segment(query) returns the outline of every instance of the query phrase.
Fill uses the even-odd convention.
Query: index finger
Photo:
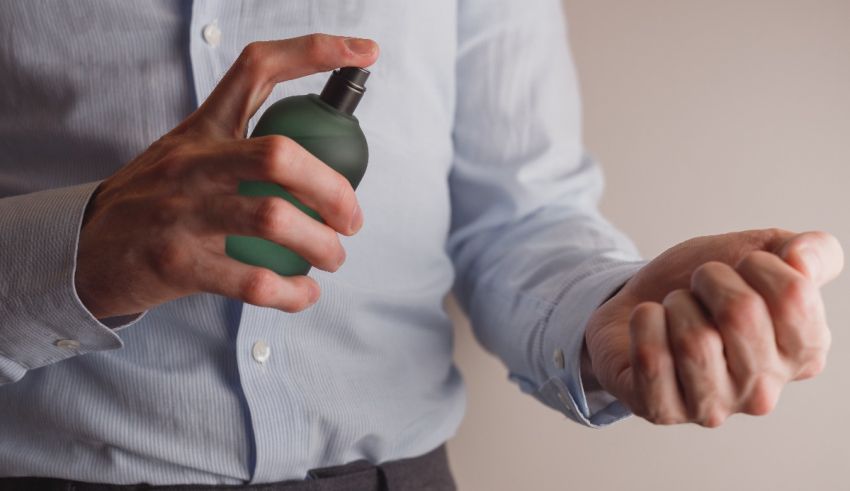
[[[373,40],[321,34],[312,34],[283,40],[254,42],[247,45],[219,83],[193,116],[195,121],[205,122],[231,136],[242,137],[248,121],[266,99],[276,83],[345,66],[366,67],[374,63],[378,55],[378,45]]]

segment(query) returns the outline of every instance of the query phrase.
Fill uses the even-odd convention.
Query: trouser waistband
[[[244,485],[195,485],[191,484],[159,486],[144,484],[119,485],[83,482],[51,478],[31,477],[0,478],[0,491],[214,491],[237,490],[266,491],[454,491],[456,487],[449,467],[445,445],[421,456],[387,462],[377,465],[361,460],[341,465],[310,470],[306,480]]]

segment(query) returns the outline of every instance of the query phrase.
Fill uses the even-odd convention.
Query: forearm
[[[579,213],[553,204],[550,208],[488,233],[483,232],[468,244],[453,251],[458,274],[455,291],[460,302],[469,315],[477,337],[484,346],[504,361],[512,378],[525,391],[582,423],[596,425],[597,413],[613,402],[613,397],[599,392],[584,346],[584,329],[591,314],[644,264],[629,241],[594,213]]]
[[[567,43],[561,3],[556,0],[528,3],[476,1],[463,2],[459,10],[458,87],[454,136],[456,157],[451,175],[452,227],[447,247],[457,270],[455,293],[468,313],[478,338],[485,347],[500,356],[521,388],[580,422],[591,426],[614,421],[621,413],[593,414],[597,406],[610,404],[610,398],[592,398],[600,404],[587,404],[581,376],[581,353],[587,321],[597,307],[643,265],[632,243],[600,216],[596,206],[603,187],[601,171],[585,153],[581,137],[581,122],[578,89]]]

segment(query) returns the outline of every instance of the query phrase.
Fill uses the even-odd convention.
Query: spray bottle
[[[353,113],[364,93],[369,71],[355,67],[344,67],[332,73],[320,95],[313,94],[287,97],[278,101],[269,107],[260,118],[250,137],[255,137],[275,134],[289,137],[323,162],[347,178],[353,188],[357,187],[365,172],[368,159],[367,143],[358,121]],[[304,275],[309,272],[311,265],[297,253],[274,242],[259,237],[243,236],[227,236],[226,241],[226,253],[231,257],[245,263],[270,269],[284,276]],[[239,184],[238,193],[245,196],[278,196],[288,201],[313,218],[321,221],[319,214],[306,206],[277,184],[257,181],[244,181]]]

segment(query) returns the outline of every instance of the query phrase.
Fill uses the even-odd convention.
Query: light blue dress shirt
[[[580,424],[602,426],[629,413],[606,393],[584,394],[578,362],[586,321],[593,310],[643,264],[631,243],[602,218],[595,207],[603,185],[600,170],[582,149],[579,100],[559,0],[476,0],[411,2],[368,0],[56,2],[30,0],[0,4],[0,476],[34,475],[113,483],[242,483],[304,478],[307,469],[364,458],[376,462],[424,454],[452,437],[464,414],[464,388],[452,360],[452,327],[442,304],[452,286],[484,346],[502,359],[519,387]],[[135,319],[96,320],[81,303],[72,283],[81,217],[94,187],[186,117],[205,98],[248,41],[287,38],[313,31],[374,38],[382,50],[357,113],[371,147],[370,166],[357,193],[367,220],[359,235],[342,238],[349,260],[336,274],[312,270],[323,292],[318,304],[296,315],[253,306],[206,293],[166,303]],[[327,73],[279,84],[266,105],[286,95],[319,92]]]

